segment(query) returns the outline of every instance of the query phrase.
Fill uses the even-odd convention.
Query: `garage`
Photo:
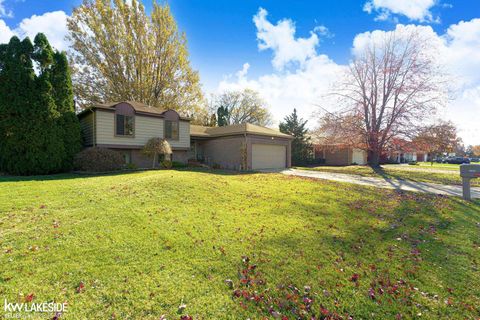
[[[286,168],[286,157],[287,149],[285,145],[265,144],[252,144],[252,169],[281,169]]]

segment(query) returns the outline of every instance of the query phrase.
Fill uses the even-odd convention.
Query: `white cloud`
[[[377,14],[376,20],[387,20],[394,14],[406,16],[411,20],[423,22],[438,22],[438,18],[434,18],[430,10],[434,6],[437,4],[438,0],[368,0],[363,7],[364,11],[369,13],[376,12]]]
[[[29,36],[32,42],[37,33],[41,32],[45,34],[51,45],[58,50],[65,50],[68,48],[68,44],[65,38],[68,32],[67,27],[67,19],[68,17],[66,13],[62,11],[56,11],[52,12],[48,12],[40,16],[34,15],[32,17],[23,19],[15,30],[16,34],[22,37]]]
[[[22,39],[28,36],[32,42],[37,33],[43,32],[47,37],[52,47],[59,50],[67,50],[68,46],[68,42],[65,38],[68,32],[67,27],[67,19],[68,17],[64,11],[56,11],[54,12],[48,12],[40,16],[34,15],[32,17],[23,19],[16,28],[12,29],[2,20],[0,18],[0,43],[5,43],[9,41],[11,37],[15,35]]]
[[[14,34],[12,30],[8,27],[4,21],[0,19],[0,43],[7,43]]]
[[[4,4],[5,0],[0,0],[0,17],[5,17],[9,18],[13,17],[13,13],[12,11],[7,9]],[[0,35],[1,37],[1,33]]]
[[[253,78],[248,78],[249,64],[245,64],[235,77],[226,78],[218,84],[217,91],[236,89],[249,88],[259,91],[269,104],[271,112],[277,122],[281,120],[295,108],[303,118],[310,119],[309,124],[312,128],[316,123],[311,114],[318,110],[317,103],[330,110],[335,110],[336,106],[329,103],[326,95],[346,66],[337,64],[327,56],[319,53],[313,47],[313,52],[303,58],[302,63],[294,68],[287,68]],[[396,30],[417,30],[421,35],[429,38],[433,47],[437,48],[436,54],[448,69],[455,81],[457,92],[454,100],[450,102],[446,108],[440,110],[439,115],[447,120],[451,120],[458,126],[460,134],[466,144],[480,144],[480,72],[480,19],[474,19],[469,21],[463,21],[450,26],[444,34],[439,35],[430,26],[402,25],[397,25]],[[358,34],[353,40],[352,47],[352,54],[356,55],[367,42],[382,38],[386,31],[380,30]],[[294,33],[286,33],[287,40],[294,43],[299,40],[294,37]],[[272,46],[270,48],[276,53],[278,47]],[[276,43],[282,43],[282,39],[277,39]],[[277,59],[275,53],[273,59]]]
[[[274,54],[272,62],[273,66],[278,70],[282,70],[290,63],[298,63],[303,64],[308,59],[316,55],[316,48],[319,43],[319,36],[313,31],[310,32],[310,37],[306,38],[295,38],[296,27],[293,21],[288,19],[284,19],[277,22],[277,24],[273,24],[267,20],[267,11],[261,7],[253,18],[257,31],[258,48],[261,50],[272,49]]]
[[[246,65],[237,73],[235,78],[227,78],[220,82],[217,89],[218,92],[248,88],[258,91],[267,102],[274,117],[276,124],[293,111],[293,108],[297,108],[301,116],[306,119],[310,118],[318,109],[317,103],[325,100],[323,95],[327,94],[337,76],[341,74],[344,67],[335,63],[325,55],[317,55],[305,61],[303,66],[291,72],[278,72],[261,76],[256,79],[249,79]],[[309,121],[309,125],[314,125],[316,121]]]

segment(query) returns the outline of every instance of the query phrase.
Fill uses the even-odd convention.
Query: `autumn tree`
[[[129,5],[126,0],[84,0],[82,5],[74,9],[68,21],[69,37],[72,43],[71,57],[75,64],[73,79],[75,93],[79,102],[86,105],[99,102],[132,100],[163,109],[171,108],[191,116],[200,108],[202,97],[198,73],[191,68],[188,54],[185,34],[179,32],[168,5],[160,5],[154,1],[150,17],[146,13],[144,7],[138,0],[132,0]]]
[[[310,137],[308,134],[308,129],[306,125],[308,121],[298,117],[296,109],[294,109],[291,115],[286,116],[283,121],[279,123],[279,128],[282,133],[285,133],[293,136],[294,138],[291,145],[292,163],[294,165],[298,165],[305,164],[308,160],[312,158],[312,147],[310,141]]]
[[[272,122],[271,114],[269,112],[265,101],[261,98],[259,93],[250,89],[245,89],[242,91],[227,91],[215,97],[214,105],[216,106],[217,114],[216,119],[218,126],[232,125],[235,124],[249,123],[264,126],[270,125]]]
[[[412,141],[421,148],[429,153],[431,162],[433,162],[434,158],[445,153],[453,152],[461,142],[460,138],[457,135],[457,130],[455,126],[452,122],[440,121],[440,122],[433,124],[424,127]]]
[[[336,98],[339,109],[333,113],[329,113],[320,121],[325,130],[324,135],[335,134],[331,140],[335,139],[343,144],[350,144],[365,149],[368,153],[368,161],[371,166],[378,166],[382,154],[392,138],[414,136],[418,129],[423,126],[425,119],[440,105],[444,104],[445,90],[445,84],[441,79],[441,69],[436,62],[435,57],[434,44],[427,35],[421,33],[410,27],[405,27],[380,35],[376,34],[360,49],[356,51],[353,61],[349,65],[342,80],[338,82],[331,95]]]
[[[480,157],[480,145],[476,145],[472,146],[472,152],[475,157]]]

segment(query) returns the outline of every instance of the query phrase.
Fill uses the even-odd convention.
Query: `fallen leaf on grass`
[[[32,293],[28,294],[25,298],[26,303],[27,302],[31,302],[35,297],[34,293]]]
[[[85,287],[84,283],[82,282],[81,281],[76,289],[77,294],[78,293],[82,293],[84,291]]]

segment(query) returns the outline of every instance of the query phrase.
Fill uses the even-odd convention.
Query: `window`
[[[122,155],[124,159],[124,163],[128,165],[129,164],[131,164],[131,153],[128,151],[124,152],[123,151]]]
[[[179,138],[179,122],[177,121],[165,120],[165,138],[167,139],[178,140]]]
[[[123,136],[133,136],[134,132],[134,117],[125,115],[117,114],[116,117],[116,135]]]

